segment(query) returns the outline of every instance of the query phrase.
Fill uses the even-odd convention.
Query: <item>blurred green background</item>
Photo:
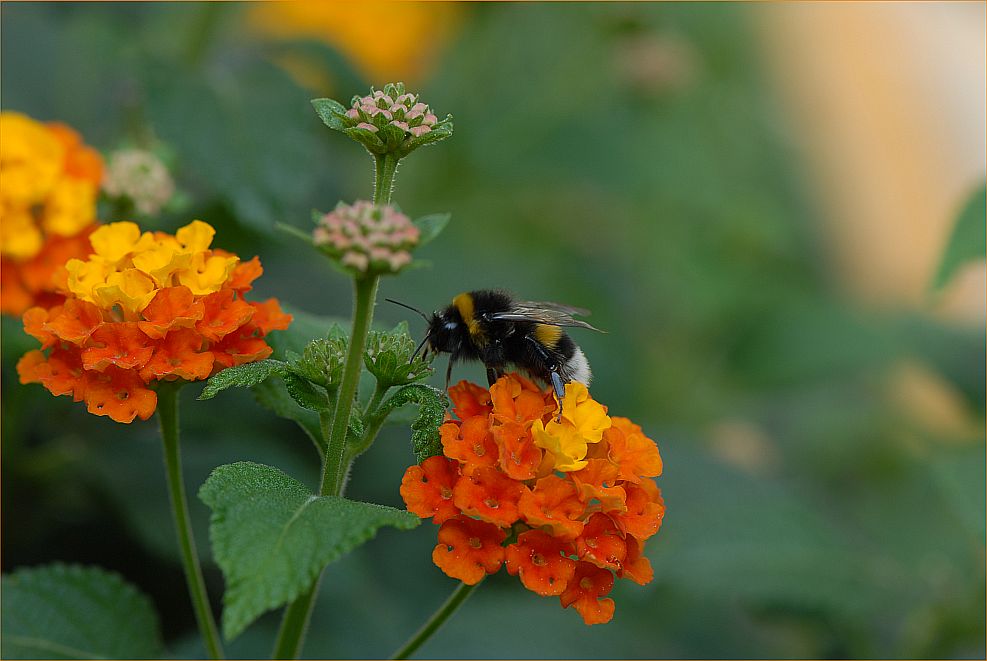
[[[65,121],[104,152],[124,144],[164,145],[188,207],[145,224],[170,231],[196,217],[218,227],[217,245],[264,260],[257,293],[319,315],[347,316],[352,302],[348,282],[272,224],[278,221],[309,228],[311,211],[370,195],[371,162],[358,146],[322,127],[307,100],[328,94],[344,101],[387,78],[404,79],[441,115],[455,115],[455,137],[407,159],[394,198],[412,216],[448,210],[454,219],[443,235],[421,252],[434,266],[382,282],[381,294],[430,310],[467,288],[507,287],[525,297],[586,306],[606,335],[574,332],[595,370],[594,397],[641,424],[662,450],[666,472],[659,480],[669,513],[647,550],[657,576],[647,587],[618,582],[614,622],[589,629],[554,600],[537,598],[505,574],[493,578],[419,654],[426,658],[897,657],[979,657],[985,655],[985,336],[979,311],[965,322],[935,312],[934,305],[873,302],[853,295],[824,239],[826,208],[761,46],[760,5],[616,4],[341,5],[5,3],[2,8],[2,106],[40,119]],[[146,592],[158,607],[170,656],[200,655],[172,533],[155,424],[117,425],[36,387],[18,386],[13,364],[32,342],[7,318],[3,319],[3,571],[56,560],[97,564],[117,571]],[[327,571],[305,651],[307,657],[375,658],[389,655],[455,587],[430,561],[436,529],[428,523],[409,533],[388,531]],[[196,402],[197,385],[183,392],[184,452],[189,489],[193,494],[214,466],[243,458],[269,463],[314,486],[318,461],[301,432],[232,390],[209,402]],[[355,467],[348,496],[398,506],[401,472],[413,461],[406,428],[390,427]],[[279,618],[272,613],[228,647],[232,655],[251,659],[268,655]],[[193,499],[201,554],[208,558],[207,509]],[[376,318],[385,325],[407,318],[406,311],[381,303]],[[207,579],[218,598],[223,577],[207,559]],[[479,369],[460,368],[456,375],[480,380]]]

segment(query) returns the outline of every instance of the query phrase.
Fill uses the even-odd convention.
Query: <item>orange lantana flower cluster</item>
[[[63,124],[38,122],[20,113],[2,112],[0,116],[0,280],[0,312],[17,315],[34,305],[52,305],[61,301],[63,297],[56,292],[59,269],[70,258],[85,256],[89,251],[88,235],[95,228],[97,196],[103,175],[103,162],[98,152],[84,144],[76,132]]]
[[[127,222],[104,225],[90,234],[91,252],[86,260],[72,259],[65,266],[65,278],[60,290],[65,302],[48,308],[34,307],[23,313],[24,330],[41,342],[41,349],[26,353],[16,365],[22,383],[40,383],[55,395],[71,395],[75,401],[85,401],[89,412],[129,424],[136,416],[146,420],[156,411],[157,395],[149,386],[159,381],[202,380],[225,368],[266,358],[273,352],[263,337],[272,330],[286,328],[291,320],[274,298],[261,303],[248,301],[243,297],[263,270],[257,257],[243,263],[233,254],[209,248],[215,231],[208,224],[195,220],[172,235],[159,232],[141,232],[136,224]]]
[[[487,390],[464,381],[449,389],[456,418],[447,420],[439,429],[444,452],[407,469],[400,489],[408,510],[441,526],[432,560],[447,575],[472,585],[504,566],[528,589],[542,596],[558,596],[563,607],[574,606],[587,624],[607,623],[613,616],[615,602],[607,597],[617,576],[646,585],[654,576],[649,560],[643,555],[644,543],[660,529],[665,507],[653,478],[661,474],[662,461],[656,444],[627,418],[610,417],[604,407],[592,399],[583,384],[567,383],[561,412],[552,390],[542,390],[521,376],[508,373]]]

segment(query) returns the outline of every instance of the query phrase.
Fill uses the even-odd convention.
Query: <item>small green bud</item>
[[[408,332],[406,322],[401,322],[390,332],[373,331],[369,334],[364,355],[364,361],[368,371],[372,373],[380,385],[386,387],[407,385],[428,377],[433,372],[428,360],[416,355],[412,361],[411,357],[416,345]]]

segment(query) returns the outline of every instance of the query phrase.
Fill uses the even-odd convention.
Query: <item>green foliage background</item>
[[[457,134],[439,147],[416,152],[401,169],[395,198],[411,216],[450,211],[451,225],[419,255],[435,265],[384,281],[381,294],[432,310],[462,290],[492,286],[590,308],[607,335],[574,332],[595,368],[594,396],[643,425],[662,450],[667,473],[659,480],[669,509],[663,528],[647,548],[657,576],[648,587],[619,583],[614,623],[586,629],[575,614],[525,592],[511,576],[496,576],[420,653],[427,658],[984,656],[984,332],[948,327],[916,313],[858,309],[837,290],[816,234],[817,222],[784,119],[762,74],[747,6],[550,4],[472,5],[458,35],[420,92],[439,114],[454,113]],[[170,230],[197,216],[217,226],[220,246],[264,260],[257,291],[313,313],[346,318],[352,302],[348,282],[273,226],[276,221],[309,228],[311,210],[370,195],[371,162],[358,147],[324,129],[307,101],[313,96],[274,63],[283,54],[311,56],[327,66],[341,100],[369,87],[345,57],[319,42],[259,42],[243,27],[241,4],[5,4],[2,8],[2,108],[67,122],[103,151],[152,132],[172,150],[176,175],[192,206],[157,223]],[[95,564],[117,571],[151,597],[162,618],[165,647],[171,655],[200,655],[172,535],[155,425],[115,425],[39,388],[17,386],[13,363],[30,343],[14,320],[3,319],[3,571],[57,560]],[[436,528],[425,524],[407,533],[389,529],[326,572],[306,649],[311,657],[382,657],[394,650],[454,586],[430,561]],[[310,443],[296,427],[256,406],[247,393],[231,390],[208,402],[195,401],[198,385],[182,393],[188,489],[194,494],[213,467],[242,459],[275,465],[312,488],[317,464]],[[887,394],[892,372],[906,358],[937,372],[962,392],[979,432],[947,443],[912,422]],[[685,83],[650,90],[615,73],[615,57],[630,39],[671,34],[688,45],[695,69]],[[355,468],[348,497],[401,508],[398,487],[404,468],[414,461],[407,428],[391,427]],[[709,432],[728,420],[755,427],[765,439],[750,465],[724,460]],[[230,646],[232,655],[266,656],[278,621],[270,614]],[[192,513],[213,594],[220,595],[223,579],[208,554],[206,506],[194,500]],[[384,326],[408,318],[406,311],[383,303],[376,314]],[[458,376],[483,379],[478,369],[461,369]]]

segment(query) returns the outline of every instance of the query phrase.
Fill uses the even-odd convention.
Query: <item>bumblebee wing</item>
[[[515,303],[515,307],[523,307],[533,309],[551,310],[564,313],[569,315],[586,316],[590,316],[591,312],[584,308],[572,306],[546,301],[522,301]]]
[[[512,305],[511,309],[503,312],[490,314],[489,318],[493,320],[510,321],[523,321],[557,326],[585,328],[599,332],[603,331],[581,320],[574,319],[572,315],[584,312],[576,308],[549,303],[552,307],[543,307],[546,303],[536,302],[519,302]]]

